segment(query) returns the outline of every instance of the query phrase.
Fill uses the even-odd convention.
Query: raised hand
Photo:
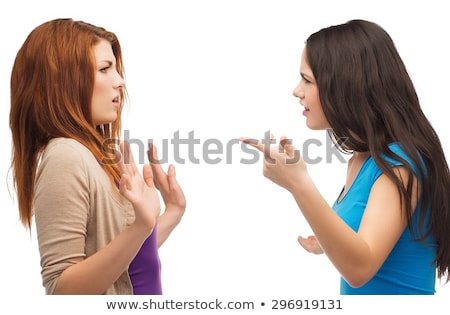
[[[181,216],[185,210],[186,206],[186,199],[183,191],[176,179],[176,173],[174,165],[169,165],[167,173],[165,173],[161,166],[158,159],[157,150],[153,144],[149,143],[148,158],[149,159],[153,174],[153,179],[155,186],[160,192],[166,207],[165,211],[176,212]]]
[[[186,205],[186,199],[183,191],[176,179],[175,167],[173,165],[169,165],[167,173],[164,172],[158,159],[156,148],[153,144],[149,143],[148,157],[153,174],[153,181],[155,186],[159,191],[163,199],[165,205],[165,209],[158,222],[158,247],[163,244],[180,221],[185,211]]]
[[[134,161],[133,155],[128,143],[123,142],[120,144],[121,158],[119,164],[121,175],[119,186],[120,193],[129,201],[131,202],[134,208],[136,217],[135,222],[144,224],[152,230],[161,211],[158,192],[154,184],[152,168],[147,164],[144,165],[142,175],[140,174]]]
[[[290,140],[283,136],[280,140],[279,146],[269,146],[257,140],[248,138],[242,138],[239,140],[256,148],[264,154],[263,169],[263,175],[275,183],[291,192],[292,192],[307,179],[309,182],[309,176],[306,170],[306,165],[301,156],[299,151],[295,149]]]

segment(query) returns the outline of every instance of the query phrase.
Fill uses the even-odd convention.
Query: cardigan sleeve
[[[89,176],[83,158],[73,140],[71,141],[59,141],[49,144],[41,159],[36,178],[34,201],[34,210],[36,229],[40,255],[42,280],[47,294],[53,294],[60,275],[67,268],[81,261],[86,258],[85,246],[89,216],[90,193]]]

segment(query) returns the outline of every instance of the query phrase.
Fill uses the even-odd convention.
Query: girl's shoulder
[[[64,138],[60,137],[62,138],[57,138],[51,139],[45,148],[43,152],[43,156],[57,156],[70,159],[75,157],[79,157],[84,158],[88,155],[92,155],[92,153],[82,144],[76,140],[69,138]]]

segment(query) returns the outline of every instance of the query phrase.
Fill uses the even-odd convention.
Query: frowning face
[[[299,98],[301,104],[304,108],[303,115],[306,116],[306,125],[313,130],[320,130],[331,129],[330,125],[325,116],[320,102],[319,91],[315,78],[307,60],[306,47],[305,47],[302,54],[300,69],[301,80],[294,90],[293,95]]]
[[[116,59],[112,50],[111,44],[106,40],[102,39],[93,48],[95,59],[95,65],[96,69],[92,100],[92,119],[95,126],[113,122],[117,119],[119,110],[121,105],[120,92],[125,86],[125,81],[117,71],[116,68]]]

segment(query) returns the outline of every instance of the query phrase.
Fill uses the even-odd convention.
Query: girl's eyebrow
[[[108,64],[110,67],[113,63],[113,62],[109,60],[99,60],[97,63],[99,64],[104,62]]]
[[[305,72],[300,72],[301,77],[305,78],[309,80],[313,80],[313,77],[309,76],[310,75],[303,73]]]

